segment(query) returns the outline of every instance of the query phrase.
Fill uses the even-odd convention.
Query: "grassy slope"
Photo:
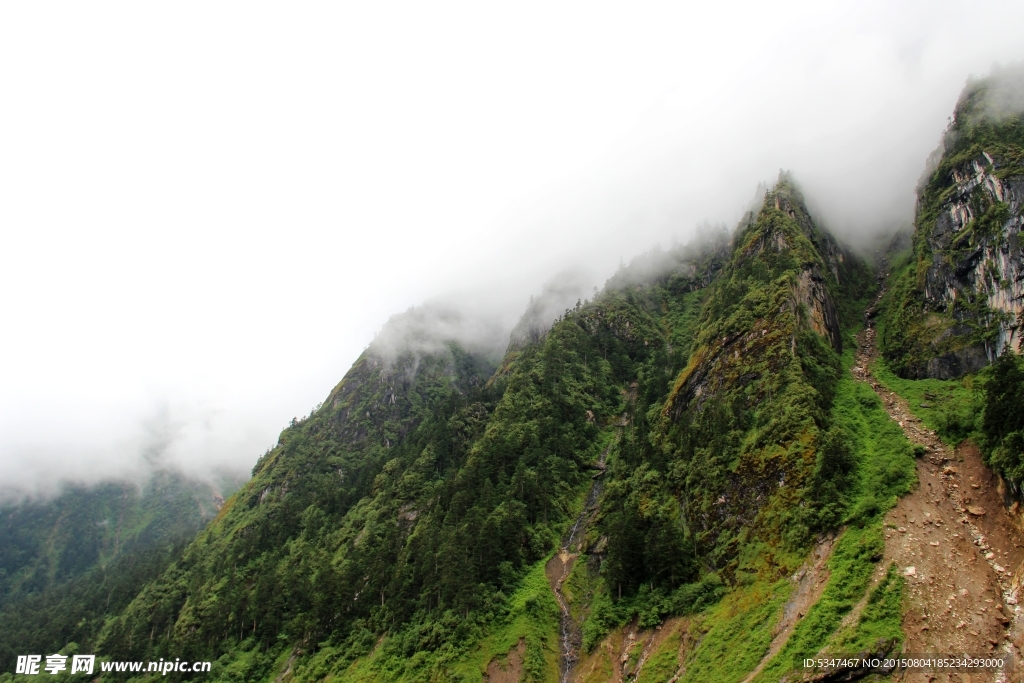
[[[509,615],[479,646],[453,668],[455,680],[478,681],[492,659],[503,657],[518,644],[520,639],[525,640],[524,677],[526,681],[557,680],[559,661],[559,610],[544,573],[546,560],[537,564],[530,572],[510,601]]]
[[[416,653],[411,660],[404,662],[390,656],[383,641],[367,656],[338,671],[325,667],[335,653],[323,649],[296,676],[301,679],[326,669],[329,681],[358,683],[386,680],[397,682],[433,680],[472,683],[481,681],[491,660],[504,658],[523,639],[527,645],[524,663],[524,681],[543,681],[558,680],[559,611],[544,573],[545,560],[534,565],[508,601],[508,615],[491,625],[488,633],[467,652],[449,666],[441,677],[429,674],[432,656],[425,652]]]
[[[929,428],[935,431],[948,446],[955,446],[964,439],[975,436],[978,428],[977,419],[980,414],[981,403],[976,376],[970,375],[954,380],[940,380],[934,379],[910,380],[897,377],[881,358],[873,364],[871,371],[880,383],[906,400],[912,412]]]

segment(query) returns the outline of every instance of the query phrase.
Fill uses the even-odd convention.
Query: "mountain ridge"
[[[785,172],[733,231],[639,258],[609,279],[603,290],[570,305],[572,286],[552,287],[528,306],[501,356],[470,321],[436,308],[396,315],[315,410],[290,424],[208,526],[80,637],[104,657],[135,661],[177,658],[212,661],[215,680],[334,681],[778,681],[803,676],[802,659],[823,653],[886,656],[923,637],[905,630],[923,588],[894,517],[933,503],[917,481],[947,485],[945,515],[997,515],[1003,510],[970,512],[966,479],[953,488],[956,466],[907,438],[976,438],[1007,492],[1020,491],[1022,417],[1005,404],[1019,394],[1020,360],[1006,351],[977,377],[984,404],[957,383],[915,384],[918,375],[974,369],[971,353],[993,341],[1012,352],[1017,328],[982,293],[1013,299],[1017,280],[993,289],[986,254],[1000,252],[1010,275],[1020,250],[1010,242],[1020,224],[1015,182],[1020,118],[984,83],[971,83],[922,190],[911,252],[887,274],[835,238],[810,212],[793,177]],[[931,409],[929,401],[943,402],[943,423],[932,433],[903,411]],[[983,632],[1005,634],[1013,653],[1015,620]],[[895,406],[897,391],[926,398]],[[834,674],[851,680],[868,672],[855,668]],[[957,552],[975,552],[961,537]],[[944,551],[928,546],[929,563]]]
[[[117,656],[136,659],[163,652],[198,658],[236,651],[226,662],[247,660],[263,672],[283,635],[302,651],[324,640],[335,655],[334,671],[384,634],[394,653],[430,652],[427,670],[446,671],[475,631],[483,633],[508,609],[502,590],[514,591],[529,567],[543,560],[573,514],[574,500],[603,444],[627,424],[608,461],[606,487],[581,547],[597,566],[598,580],[619,595],[633,595],[646,583],[669,593],[724,569],[730,582],[740,570],[739,548],[777,540],[791,500],[772,483],[782,474],[799,497],[812,479],[816,435],[824,426],[828,379],[839,371],[840,311],[830,290],[842,283],[867,283],[866,267],[813,224],[791,179],[783,175],[762,208],[734,238],[730,256],[713,240],[642,283],[622,278],[591,302],[579,302],[536,338],[513,344],[499,373],[454,343],[383,354],[372,344],[318,410],[284,430],[277,446],[255,466],[253,479],[221,512],[164,579],[148,587],[100,636],[99,646]],[[747,334],[776,307],[771,335],[759,335],[789,370],[774,381],[774,402],[795,409],[796,416],[756,416],[754,406],[766,392],[763,379],[736,381],[736,347],[715,341],[735,333]],[[730,503],[730,521],[723,526],[715,509],[729,465],[680,436],[679,423],[738,433],[768,432],[747,451],[735,437],[728,444],[754,497]],[[714,354],[724,362],[717,389],[730,395],[726,404],[710,391],[715,408],[682,406],[671,382],[682,369]],[[781,557],[807,545],[820,522],[806,517]],[[527,640],[526,657],[544,661],[545,644]],[[707,476],[699,484],[676,473],[684,465]],[[635,499],[644,488],[657,503],[655,512]],[[771,439],[791,445],[788,457],[766,446]]]
[[[1006,347],[1020,353],[1020,328],[1024,321],[1024,260],[1021,256],[1021,227],[1024,214],[1024,115],[1008,94],[1024,89],[1024,70],[1018,67],[970,82],[958,102],[952,122],[920,185],[912,253],[894,266],[894,281],[882,306],[880,345],[883,355],[900,377],[951,379],[986,368]]]

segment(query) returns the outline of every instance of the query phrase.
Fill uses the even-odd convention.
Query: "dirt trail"
[[[982,463],[976,449],[966,444],[953,452],[911,412],[905,400],[881,385],[869,372],[877,354],[874,329],[869,327],[859,335],[854,377],[869,384],[912,443],[924,445],[926,454],[917,462],[919,487],[901,500],[887,515],[885,565],[895,562],[906,581],[903,627],[905,635],[904,653],[921,654],[965,654],[1012,653],[1020,665],[1020,650],[1024,642],[1019,624],[1018,587],[1014,579],[1024,559],[1024,536],[1015,528],[997,490],[997,477]],[[1012,673],[907,673],[900,681],[1024,681],[1020,666]]]
[[[523,664],[526,649],[525,640],[520,639],[517,645],[508,654],[506,663],[498,659],[492,660],[487,667],[485,682],[490,683],[518,683],[522,680]]]

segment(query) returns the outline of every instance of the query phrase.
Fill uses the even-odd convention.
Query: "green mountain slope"
[[[877,285],[872,268],[815,222],[792,178],[785,174],[731,233],[710,234],[690,245],[646,254],[615,274],[595,297],[564,308],[569,286],[551,287],[528,307],[502,353],[476,323],[435,306],[395,315],[317,410],[290,425],[254,468],[252,479],[210,517],[184,484],[158,480],[161,495],[140,497],[120,488],[76,492],[47,506],[5,510],[0,537],[0,663],[9,668],[15,653],[84,647],[113,660],[211,660],[210,680],[295,682],[702,681],[779,681],[801,677],[803,659],[822,653],[890,654],[915,637],[902,623],[909,595],[922,596],[913,556],[895,555],[888,538],[911,538],[885,514],[916,486],[915,452],[887,393],[884,406],[865,378],[867,365],[949,442],[975,438],[1012,497],[1024,486],[1024,423],[1019,356],[1024,255],[1019,234],[1024,218],[1024,120],[1017,97],[1024,73],[1011,70],[969,85],[921,188],[913,244],[894,265],[879,307],[868,309]],[[883,361],[876,362],[871,332],[853,336],[876,313]]]
[[[0,510],[0,670],[12,670],[17,654],[49,650],[69,642],[90,645],[102,626],[104,615],[121,610],[144,585],[161,574],[182,549],[215,514],[223,502],[222,487],[191,481],[171,472],[156,472],[144,487],[110,482],[93,487],[71,487],[53,500],[10,504]],[[230,494],[238,485],[225,482]]]
[[[593,302],[578,302],[545,331],[528,314],[500,363],[412,313],[395,319],[312,415],[291,425],[254,469],[253,478],[158,578],[148,583],[124,609],[111,610],[96,650],[115,659],[212,659],[216,678],[264,680],[287,670],[289,678],[353,680],[480,680],[487,666],[522,642],[521,665],[525,679],[548,680],[566,651],[558,630],[576,629],[588,648],[619,624],[642,613],[650,623],[711,604],[725,591],[752,579],[775,581],[800,563],[817,535],[847,519],[857,465],[831,417],[845,331],[853,324],[871,282],[867,267],[812,222],[792,181],[784,177],[734,233],[695,246],[650,254],[617,274]],[[552,551],[568,542],[578,559],[567,586],[571,615],[561,615],[543,571]]]
[[[951,124],[921,183],[911,250],[895,256],[886,294],[879,308],[879,342],[887,366],[894,374],[888,384],[908,397],[923,419],[951,444],[970,437],[977,441],[987,460],[1018,499],[1024,480],[1024,443],[1020,441],[1021,405],[1017,398],[1024,306],[1024,155],[1024,69],[1017,67],[995,71],[990,77],[969,82],[959,100]],[[912,383],[926,377],[930,383]]]
[[[364,653],[386,632],[398,654],[458,652],[484,625],[507,609],[507,599],[531,565],[546,556],[561,534],[609,427],[623,411],[622,387],[634,380],[645,363],[656,370],[661,393],[686,361],[688,336],[677,339],[680,328],[695,323],[704,287],[721,247],[686,258],[684,272],[661,273],[656,287],[611,289],[599,304],[578,305],[537,341],[513,350],[493,378],[485,361],[454,346],[388,357],[372,345],[316,413],[282,433],[280,444],[258,463],[252,481],[234,497],[164,578],[148,587],[106,631],[102,651],[121,657],[175,656],[213,659],[225,653],[265,653],[243,658],[253,667],[246,676],[267,675],[277,652],[295,647],[309,653],[329,644],[341,651],[336,667]]]
[[[655,441],[672,463],[666,470],[667,481],[685,503],[685,516],[707,570],[732,570],[740,560],[742,545],[757,540],[777,549],[804,548],[812,532],[837,523],[834,469],[841,466],[819,461],[823,444],[832,441],[828,416],[840,367],[844,328],[852,325],[871,281],[866,266],[814,225],[790,181],[784,178],[768,196],[758,216],[736,233],[731,263],[714,285],[702,315],[692,360],[674,382]]]

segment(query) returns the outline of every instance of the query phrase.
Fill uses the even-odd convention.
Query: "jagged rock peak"
[[[1021,350],[1020,328],[1024,319],[1024,260],[1020,233],[1024,215],[1024,67],[997,70],[990,77],[969,82],[960,99],[953,118],[919,188],[913,263],[893,284],[897,295],[887,308],[883,350],[894,369],[903,377],[950,379],[981,370],[1007,349]]]
[[[747,223],[746,229],[755,231],[756,239],[746,238],[749,244],[743,252],[744,257],[752,257],[765,248],[772,248],[778,251],[793,250],[800,260],[800,270],[794,286],[794,304],[805,308],[809,315],[806,321],[814,331],[827,338],[837,352],[842,353],[842,341],[838,312],[826,285],[826,271],[837,285],[842,284],[844,267],[849,255],[830,233],[812,218],[797,184],[790,173],[782,171],[774,188],[766,192],[764,202],[756,220]],[[801,235],[807,239],[809,245],[800,243],[791,233],[768,214],[773,210],[787,217],[798,226]]]
[[[735,230],[732,259],[717,279],[703,315],[698,345],[687,368],[679,376],[666,410],[677,419],[695,400],[697,406],[726,390],[781,371],[797,354],[798,339],[805,329],[820,335],[837,354],[843,352],[840,315],[834,297],[848,279],[852,266],[863,270],[862,264],[814,222],[791,175],[782,173],[776,186],[766,192],[760,209],[747,215]]]

